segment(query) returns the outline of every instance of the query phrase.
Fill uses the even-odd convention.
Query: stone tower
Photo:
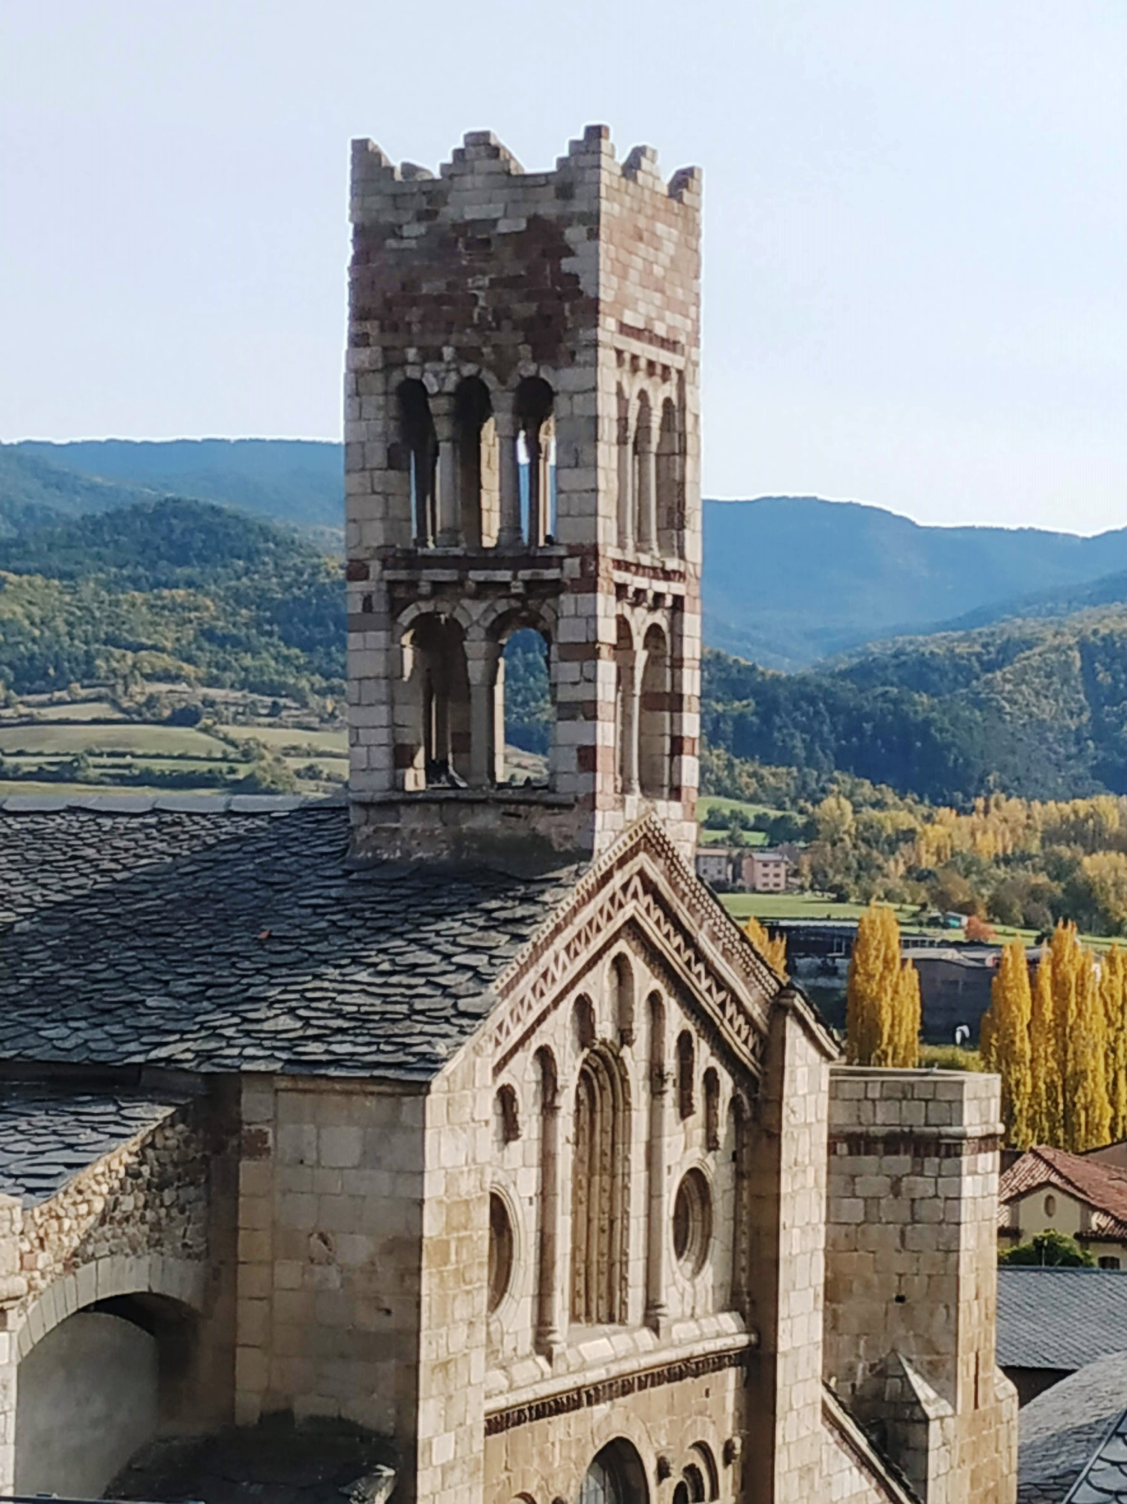
[[[640,146],[618,163],[606,127],[592,126],[550,172],[527,173],[490,132],[471,132],[436,176],[407,162],[396,168],[370,140],[353,143],[351,195],[353,227],[346,397],[346,463],[352,809],[356,854],[547,858],[596,855],[635,817],[652,810],[688,857],[694,842],[698,763],[700,627],[699,363],[700,173],[688,168],[663,181],[652,149]],[[539,633],[546,650],[553,724],[545,780],[505,777],[505,643],[525,627]]]

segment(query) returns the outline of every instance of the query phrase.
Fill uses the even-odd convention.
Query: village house
[[[1035,1146],[1019,1157],[1002,1175],[999,1190],[999,1242],[1003,1251],[1050,1229],[1074,1238],[1106,1270],[1127,1270],[1127,1172],[1094,1153],[1081,1155],[1046,1146]]]
[[[783,892],[787,890],[790,872],[790,862],[782,852],[768,848],[754,848],[742,854],[740,862],[740,881],[743,888],[756,892]]]
[[[732,885],[738,853],[732,849],[725,846],[709,846],[698,846],[695,855],[695,870],[698,877],[713,887],[726,888]]]
[[[617,159],[605,127],[592,126],[546,171],[527,173],[490,133],[472,132],[437,174],[354,144],[346,463],[351,775],[348,801],[7,798],[0,822],[0,1488],[87,1496],[144,1473],[154,1436],[265,1437],[287,1418],[315,1449],[358,1433],[379,1443],[356,1496],[408,1504],[921,1504],[1014,1504],[1017,1396],[995,1361],[998,1084],[994,1076],[842,1067],[836,1041],[800,990],[774,973],[694,873],[700,694],[699,171],[663,176],[649,147]],[[555,725],[544,784],[503,781],[504,643],[529,627],[547,644]]]

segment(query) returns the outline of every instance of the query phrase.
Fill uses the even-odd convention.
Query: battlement
[[[362,223],[372,216],[383,218],[389,203],[399,206],[416,197],[431,198],[438,185],[466,190],[485,184],[498,190],[503,179],[511,180],[501,191],[512,189],[521,197],[548,189],[558,209],[605,181],[625,181],[699,212],[702,186],[702,171],[696,166],[680,168],[666,181],[661,175],[656,151],[648,145],[636,145],[619,164],[607,125],[589,125],[581,137],[570,141],[567,153],[557,159],[555,170],[528,173],[509,149],[490,131],[468,131],[447,162],[440,164],[437,172],[408,160],[396,165],[375,142],[360,137],[352,142],[351,210],[353,223]]]

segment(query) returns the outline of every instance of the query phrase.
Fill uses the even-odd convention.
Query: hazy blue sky
[[[792,492],[873,501],[924,521],[1029,524],[1089,532],[1127,523],[1127,344],[1126,8],[1121,0],[811,0],[681,4],[586,0],[563,4],[318,0],[6,0],[0,8],[0,436],[339,435],[349,137],[372,136],[393,156],[437,165],[467,129],[492,127],[528,168],[549,167],[586,122],[609,122],[621,158],[638,141],[654,144],[666,169],[697,162],[705,168],[705,493],[723,497]]]

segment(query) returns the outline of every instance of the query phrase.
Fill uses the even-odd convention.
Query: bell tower
[[[663,180],[652,149],[638,146],[619,164],[605,127],[592,125],[550,172],[527,173],[490,132],[471,132],[436,176],[408,162],[396,167],[370,140],[353,143],[351,202],[353,233],[345,411],[351,797],[355,854],[541,860],[598,855],[633,818],[652,810],[691,860],[698,778],[701,531],[699,440],[700,172],[692,167]],[[545,647],[550,723],[544,776],[509,772],[505,751],[506,644],[528,628]]]

